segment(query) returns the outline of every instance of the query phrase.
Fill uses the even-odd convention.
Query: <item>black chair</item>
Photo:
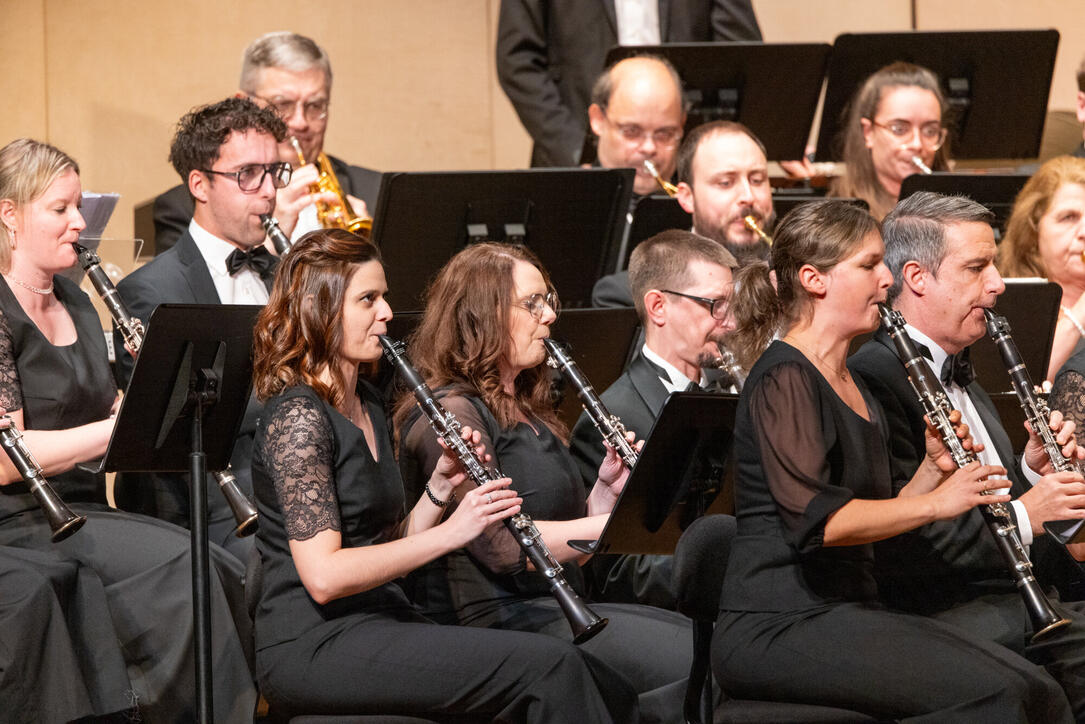
[[[713,679],[709,672],[711,639],[719,610],[719,602],[731,544],[736,532],[736,519],[729,515],[711,515],[698,518],[686,529],[677,543],[674,555],[673,579],[678,611],[693,619],[694,657],[684,704],[684,718],[690,724],[785,724],[876,724],[879,720],[857,712],[823,706],[790,703],[729,699],[724,692],[719,703],[713,705]]]

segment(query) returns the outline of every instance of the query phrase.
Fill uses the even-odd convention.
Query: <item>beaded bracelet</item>
[[[1062,313],[1071,323],[1081,337],[1085,338],[1085,328],[1073,315],[1070,309],[1064,305],[1060,305],[1060,309]]]
[[[448,503],[452,498],[447,501],[441,501],[431,490],[428,482],[427,482],[424,489],[425,492],[430,501],[439,508],[445,508],[448,504]]]

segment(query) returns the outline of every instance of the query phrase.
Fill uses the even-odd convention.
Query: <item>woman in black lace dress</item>
[[[8,712],[25,701],[27,719],[73,696],[90,702],[81,710],[54,710],[43,720],[55,721],[134,708],[148,721],[192,721],[196,714],[189,533],[177,527],[107,506],[105,478],[74,466],[104,455],[112,430],[118,390],[110,372],[100,319],[87,296],[58,272],[77,263],[72,244],[85,226],[79,211],[81,192],[78,167],[69,156],[46,144],[22,138],[0,149],[0,396],[0,404],[23,432],[26,444],[64,500],[89,520],[75,535],[55,545],[42,512],[6,456],[0,457],[0,560],[45,556],[52,561],[32,566],[35,575],[48,579],[65,613],[81,676],[51,686],[60,669],[39,663],[42,676],[18,681],[15,696],[0,688],[0,698]],[[242,602],[240,563],[215,547],[214,556],[219,575],[212,577],[212,611],[216,722],[251,720],[256,694],[237,628],[248,629]],[[56,634],[36,641],[38,626],[6,627],[0,633],[0,678],[32,668],[41,646],[49,646],[40,661],[59,655],[62,646],[51,643]],[[7,667],[3,658],[27,645],[36,652]],[[21,640],[13,650],[3,646],[3,637],[13,635]],[[3,545],[17,550],[5,556]]]
[[[874,579],[872,543],[934,521],[955,517],[982,503],[1009,499],[1004,495],[980,495],[1005,483],[987,478],[1003,469],[974,463],[957,473],[940,443],[930,437],[925,462],[897,497],[892,497],[886,431],[880,409],[863,384],[849,373],[845,361],[850,339],[879,325],[876,303],[884,301],[893,277],[883,263],[884,247],[876,221],[865,212],[838,201],[824,201],[797,208],[777,226],[771,261],[779,291],[770,283],[768,264],[753,265],[739,273],[739,293],[760,299],[758,320],[739,320],[739,325],[779,330],[782,338],[772,343],[752,369],[742,393],[735,425],[737,535],[732,546],[712,648],[714,673],[727,693],[736,697],[822,704],[861,711],[876,717],[906,721],[1071,721],[1066,695],[1043,670],[1000,647],[970,639],[964,632],[933,620],[890,611],[879,603]]]
[[[436,625],[418,613],[396,580],[416,568],[469,542],[488,526],[516,513],[522,502],[506,479],[456,492],[464,477],[450,455],[444,455],[426,482],[426,494],[404,513],[404,492],[376,389],[359,378],[359,365],[372,365],[382,355],[378,338],[391,316],[384,273],[375,246],[347,231],[331,230],[309,233],[284,257],[269,301],[256,326],[254,388],[266,407],[256,437],[252,476],[261,519],[257,542],[263,571],[255,622],[257,668],[262,690],[272,703],[293,711],[396,714],[467,713],[509,722],[583,722],[636,721],[633,696],[620,679],[570,645],[542,636]],[[461,498],[457,509],[442,522],[445,506],[455,493]]]
[[[495,466],[510,478],[553,554],[565,564],[566,579],[583,595],[583,575],[577,562],[585,557],[567,544],[569,540],[598,539],[628,473],[612,450],[602,462],[596,484],[586,498],[579,468],[566,448],[566,432],[553,409],[542,341],[556,317],[557,298],[539,261],[522,245],[476,244],[458,253],[442,270],[429,290],[425,312],[409,347],[411,357],[432,388],[445,395],[442,403],[462,422],[482,432],[482,442],[493,454]],[[569,640],[572,634],[546,582],[535,570],[528,570],[523,552],[503,526],[492,526],[463,550],[450,553],[418,573],[412,582],[415,599],[438,620],[474,626],[539,632]],[[682,687],[690,669],[692,638],[687,618],[671,611],[633,604],[592,604],[593,609],[611,621],[605,630],[581,646],[625,675],[638,690],[643,720],[671,721],[681,717]],[[407,396],[399,406],[402,467],[410,501],[424,496],[423,484],[441,455],[434,435]]]

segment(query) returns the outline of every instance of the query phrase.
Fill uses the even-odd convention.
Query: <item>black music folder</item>
[[[1000,231],[1004,229],[1012,210],[1016,197],[1029,178],[1030,174],[1002,174],[975,172],[952,173],[946,172],[936,172],[932,174],[914,174],[905,178],[901,185],[900,200],[920,191],[930,191],[946,195],[963,195],[987,207],[995,216],[995,227]]]
[[[635,465],[599,539],[595,541],[568,541],[573,548],[588,553],[672,554],[682,531],[696,518],[706,514],[734,512],[734,497],[731,447],[738,395],[700,392],[682,392],[670,394],[655,422]]]
[[[383,173],[372,238],[382,253],[393,304],[402,311],[422,310],[422,295],[429,282],[450,258],[469,244],[485,241],[517,243],[530,247],[546,267],[565,307],[589,307],[594,281],[611,270],[605,263],[617,253],[624,231],[635,175],[634,169],[535,169],[531,170],[398,173]]]
[[[1029,30],[841,34],[835,39],[831,55],[816,152],[817,161],[841,161],[840,137],[848,104],[865,79],[881,68],[899,60],[924,66],[937,75],[951,112],[943,121],[950,130],[950,154],[957,159],[1000,159],[1033,158],[1038,156],[1060,33],[1053,29]]]

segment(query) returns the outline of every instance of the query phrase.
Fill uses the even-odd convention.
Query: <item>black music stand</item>
[[[748,126],[763,143],[769,160],[801,159],[810,132],[831,47],[823,43],[720,42],[716,43],[679,43],[654,46],[620,46],[611,48],[606,57],[606,67],[631,56],[650,54],[663,56],[673,64],[683,81],[683,96],[688,108],[686,131],[704,123],[716,120],[736,120]],[[581,160],[588,163],[595,158],[594,136],[589,130]],[[782,105],[786,105],[786,112],[781,112]]]
[[[731,448],[738,395],[698,392],[683,392],[670,394],[655,422],[636,463],[599,539],[595,541],[569,541],[570,546],[585,553],[673,554],[675,545],[683,530],[696,518],[709,513],[733,513],[734,507]]]
[[[162,304],[153,311],[107,451],[97,471],[191,471],[190,503],[197,693],[200,722],[212,723],[210,576],[205,471],[226,468],[248,400],[252,373],[251,351],[253,328],[260,306]]]
[[[894,61],[906,61],[926,67],[938,76],[951,111],[945,122],[949,129],[952,156],[959,159],[1030,158],[1038,157],[1059,37],[1057,30],[865,33],[839,35],[834,42],[816,150],[817,161],[842,161],[838,142],[845,120],[842,116],[855,92],[872,73]]]
[[[422,309],[422,292],[439,269],[456,253],[469,244],[489,240],[524,244],[535,252],[549,272],[565,307],[588,307],[594,282],[610,269],[604,267],[620,245],[633,188],[633,169],[537,169],[533,170],[402,173],[384,173],[375,218],[373,241],[381,248],[390,290],[397,307],[405,311]]]
[[[901,186],[900,199],[902,200],[919,191],[930,191],[948,195],[964,195],[982,204],[994,213],[996,218],[995,225],[1000,232],[1004,229],[1012,210],[1014,202],[1019,192],[1030,176],[1026,174],[1002,174],[936,172],[930,175],[914,174],[904,179]]]

